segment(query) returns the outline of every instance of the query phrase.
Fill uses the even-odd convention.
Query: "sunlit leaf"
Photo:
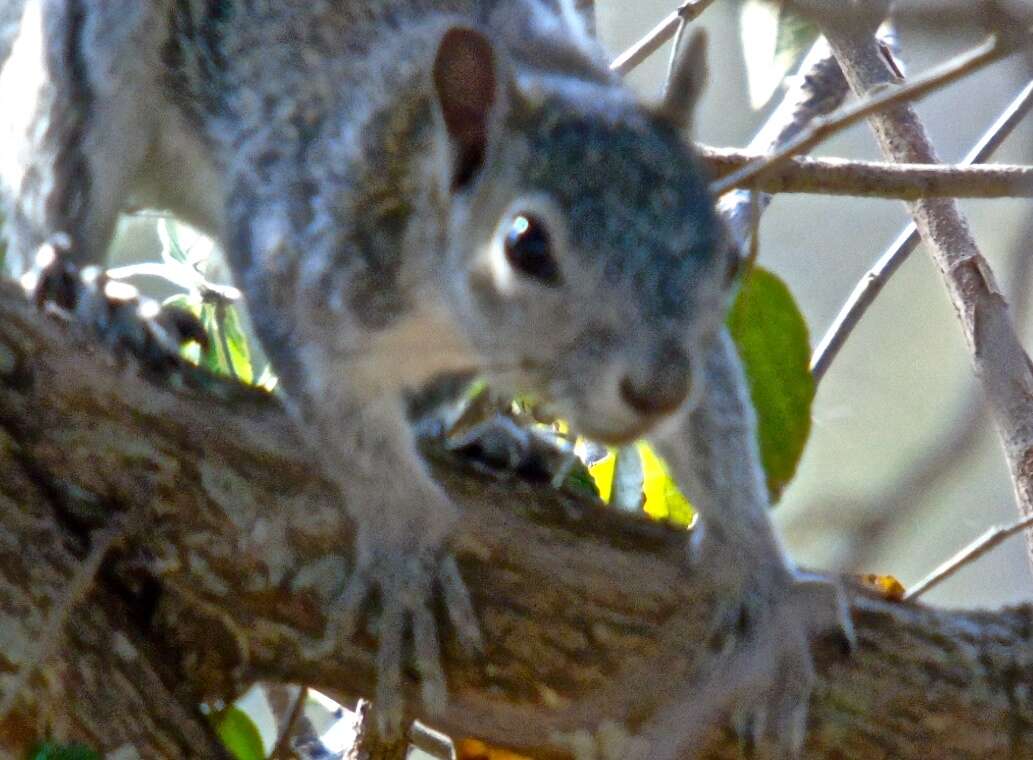
[[[613,484],[616,461],[616,456],[612,450],[606,456],[593,463],[588,466],[588,470],[594,481],[600,498],[604,502],[609,503],[613,488]]]
[[[648,443],[640,442],[638,446],[643,465],[643,485],[645,497],[644,511],[654,518],[667,520],[683,526],[691,525],[695,515],[694,511],[674,480],[665,464]]]
[[[229,367],[221,345],[220,325],[216,315],[216,308],[214,304],[207,303],[202,306],[199,316],[203,327],[208,337],[208,346],[201,351],[199,365],[217,374],[229,375]]]
[[[794,475],[810,432],[814,382],[809,368],[810,350],[807,325],[788,288],[776,275],[756,266],[745,281],[728,317],[728,324],[743,362],[758,420],[758,442],[772,500],[776,502],[784,488]]]
[[[226,710],[212,716],[219,738],[237,760],[265,760],[265,749],[259,732],[254,722],[244,711],[236,707],[231,707]]]
[[[642,509],[649,515],[657,519],[667,520],[684,526],[691,524],[695,514],[691,506],[672,477],[666,465],[647,442],[642,441],[635,445],[642,462],[643,480],[642,488],[645,499]],[[615,452],[610,451],[606,456],[590,465],[588,470],[594,480],[601,499],[609,504],[611,498],[616,464]]]
[[[253,378],[253,368],[247,338],[242,328],[238,309],[232,306],[224,306],[221,311],[220,335],[224,341],[220,348],[229,352],[226,358],[227,363],[232,366],[233,374],[242,382],[251,383]]]

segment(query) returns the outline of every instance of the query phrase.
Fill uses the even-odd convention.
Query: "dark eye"
[[[548,231],[540,219],[531,215],[518,215],[513,220],[512,224],[505,237],[504,248],[507,260],[514,270],[549,285],[558,285],[561,279],[560,273],[552,252],[552,243]]]

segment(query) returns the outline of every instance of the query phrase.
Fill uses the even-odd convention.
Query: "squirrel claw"
[[[439,578],[449,616],[464,651],[479,655],[483,653],[483,641],[479,623],[467,588],[454,557],[447,554],[442,561]]]
[[[440,646],[440,631],[431,603],[436,593],[440,593],[449,619],[464,650],[470,652],[480,652],[481,640],[479,627],[468,592],[453,557],[419,549],[405,558],[392,551],[380,550],[364,554],[334,607],[330,647],[356,633],[367,600],[376,593],[380,602],[380,612],[376,624],[378,643],[376,662],[377,684],[372,707],[379,732],[386,740],[402,736],[407,718],[404,700],[403,675],[409,665],[419,677],[421,701],[429,713],[441,713],[447,702],[447,687]]]
[[[772,760],[790,760],[800,756],[806,735],[807,711],[815,676],[811,651],[811,643],[818,638],[833,636],[844,642],[843,650],[848,653],[853,644],[853,630],[841,588],[824,578],[804,573],[794,573],[785,594],[766,597],[768,602],[739,608],[739,628],[745,620],[753,635],[764,640],[757,642],[759,649],[768,648],[767,664],[752,687],[742,690],[745,695],[733,709],[732,724],[741,741],[746,756]]]
[[[761,760],[794,760],[801,755],[806,734],[806,718],[814,675],[809,655],[800,657],[788,656],[781,663],[773,680],[773,687],[757,695],[758,701],[747,701],[737,706],[732,716],[732,725],[740,741],[744,756]]]

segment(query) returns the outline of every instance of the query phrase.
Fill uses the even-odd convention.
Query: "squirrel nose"
[[[644,416],[662,416],[676,411],[686,401],[690,387],[688,373],[681,373],[677,377],[653,378],[642,384],[626,375],[620,382],[619,390],[622,400],[637,413]]]

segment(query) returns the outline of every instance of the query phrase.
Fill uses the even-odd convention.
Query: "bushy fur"
[[[567,0],[107,0],[0,0],[0,24],[25,7],[17,40],[0,77],[0,172],[12,258],[24,263],[54,233],[67,234],[75,264],[102,262],[119,211],[130,204],[167,208],[219,239],[300,427],[359,527],[358,561],[338,606],[342,635],[350,634],[370,593],[381,597],[378,707],[387,730],[401,726],[402,665],[414,665],[431,708],[445,697],[430,596],[439,593],[461,639],[473,646],[477,622],[447,542],[457,511],[424,470],[405,418],[405,394],[443,373],[480,371],[504,388],[537,393],[578,429],[604,441],[623,442],[652,431],[700,397],[705,356],[735,357],[711,337],[721,328],[733,255],[724,244],[700,165],[672,119],[638,104],[614,76]],[[718,445],[703,435],[665,449],[696,503],[717,515],[715,488],[741,491],[716,523],[762,560],[765,573],[742,576],[765,590],[749,593],[750,609],[768,610],[791,578],[765,519],[750,415],[739,375],[717,363],[727,406],[698,427],[728,438],[734,461],[715,462]],[[521,215],[544,227],[557,275],[546,282],[512,264],[503,241]],[[802,674],[810,664],[805,644],[786,643]]]

